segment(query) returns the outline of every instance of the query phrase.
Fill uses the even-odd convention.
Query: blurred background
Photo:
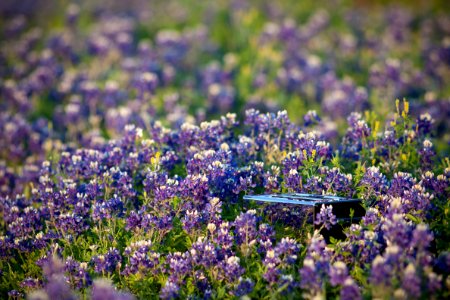
[[[156,120],[166,126],[177,127],[185,122],[196,123],[217,118],[229,112],[235,112],[240,120],[247,109],[254,108],[264,112],[287,110],[290,118],[298,124],[313,125],[330,139],[336,141],[345,131],[348,116],[353,111],[377,115],[377,121],[382,124],[394,116],[396,99],[409,99],[412,118],[433,118],[433,132],[438,150],[448,153],[450,138],[450,6],[448,1],[293,1],[125,1],[19,1],[5,0],[0,3],[0,68],[3,118],[6,125],[13,117],[32,127],[46,128],[49,134],[76,146],[96,138],[112,138],[122,133],[125,124],[132,123],[144,128]]]

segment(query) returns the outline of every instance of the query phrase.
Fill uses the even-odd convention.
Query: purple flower
[[[380,213],[378,210],[378,209],[371,207],[372,208],[368,208],[365,215],[362,219],[362,223],[363,225],[368,227],[371,226],[377,226],[375,225],[379,224],[380,218]]]
[[[359,186],[365,188],[362,195],[364,199],[368,199],[373,196],[378,197],[385,193],[388,187],[388,182],[386,178],[380,171],[378,167],[374,166],[367,168],[366,172],[358,184]]]
[[[234,256],[228,256],[230,257],[226,257],[222,266],[224,274],[224,279],[229,282],[234,282],[243,274],[245,270],[240,266],[240,260],[238,257]]]
[[[273,249],[269,249],[266,253],[265,260],[264,258],[263,264],[265,265],[266,269],[265,274],[264,272],[263,277],[271,286],[275,284],[278,280],[279,276],[281,272],[280,271],[277,267],[279,265],[280,261],[279,257],[278,257]]]
[[[211,198],[210,198],[208,203],[206,203],[202,213],[204,216],[204,218],[210,222],[215,221],[215,222],[219,222],[221,213],[222,213],[222,203],[219,198],[215,197]]]
[[[376,257],[372,263],[372,265],[370,277],[370,281],[372,284],[390,286],[391,282],[390,283],[390,278],[392,270],[392,267],[385,261],[387,260],[380,255]]]
[[[427,139],[423,141],[423,148],[419,151],[420,155],[420,159],[422,170],[428,170],[431,168],[435,154],[434,150],[433,149],[433,145],[431,141]]]
[[[281,239],[281,241],[275,246],[274,250],[276,254],[280,259],[280,261],[283,267],[288,267],[296,263],[297,258],[297,254],[299,251],[300,246],[295,240],[290,238],[285,237]]]
[[[215,243],[220,246],[220,248],[226,251],[230,250],[233,246],[234,242],[234,238],[231,232],[231,225],[229,222],[221,221],[218,226],[217,230],[214,234],[213,238]]]
[[[169,277],[172,282],[181,282],[186,274],[192,270],[191,261],[191,257],[190,252],[180,253],[182,252],[176,252],[167,255],[166,259],[166,263],[168,263],[169,270],[170,274]]]
[[[114,248],[110,248],[110,250],[104,255],[97,255],[92,258],[92,262],[94,266],[94,269],[96,273],[110,272],[114,272],[116,268],[120,263],[122,258],[118,250]]]
[[[291,169],[285,176],[284,181],[285,179],[285,185],[289,190],[290,191],[295,192],[299,192],[301,191],[302,177],[299,175],[297,170],[295,169]]]
[[[429,134],[431,131],[432,126],[435,121],[428,112],[420,115],[416,122],[419,132],[420,132],[424,135]]]
[[[191,210],[193,211],[187,210],[185,215],[182,221],[183,227],[184,230],[189,233],[192,233],[193,229],[198,229],[200,224],[201,219],[201,215],[199,214],[197,210]]]
[[[194,264],[201,265],[206,268],[209,268],[217,263],[217,253],[215,248],[213,244],[204,238],[199,237],[197,241],[193,243],[192,247],[190,251],[191,257]]]
[[[420,296],[421,292],[421,281],[417,274],[416,275],[416,270],[413,264],[411,262],[406,268],[404,271],[402,282],[401,286],[402,286],[403,290],[405,290],[409,296],[413,298],[417,298]]]
[[[423,223],[419,224],[418,224],[412,233],[412,238],[410,244],[411,246],[420,250],[427,250],[433,240],[433,235],[428,229],[427,225]]]
[[[318,116],[316,111],[314,110],[310,110],[305,114],[303,118],[304,120],[304,126],[309,126],[313,124],[316,124],[321,121],[320,117]]]
[[[399,197],[403,196],[405,191],[411,190],[412,186],[416,184],[416,179],[411,176],[411,174],[402,172],[399,172],[394,174],[394,178],[391,180],[391,184],[388,191],[391,195]]]
[[[348,299],[357,300],[362,299],[362,295],[361,294],[360,289],[353,279],[351,278],[347,278],[344,282],[340,292],[340,298],[343,299]]]
[[[249,210],[248,212],[242,213],[235,219],[234,223],[236,240],[238,245],[243,245],[250,246],[256,242],[257,233],[257,229],[256,227],[258,218],[257,218],[255,210]]]
[[[87,269],[87,263],[83,262],[84,263],[81,263],[75,260],[70,257],[68,257],[65,262],[65,266],[64,269],[66,273],[67,275],[68,273],[68,279],[72,286],[73,286],[79,289],[87,286],[91,285],[92,281]]]
[[[352,179],[352,174],[342,174],[338,168],[333,168],[323,167],[319,170],[321,174],[325,174],[325,179],[324,177],[322,181],[323,189],[326,193],[337,193],[342,194],[347,196],[351,193]]]
[[[180,289],[178,285],[168,280],[162,288],[159,297],[160,295],[160,298],[165,300],[168,299],[174,299],[178,297],[179,291]]]
[[[136,298],[130,294],[122,292],[117,291],[111,284],[110,282],[104,279],[98,279],[94,281],[91,292],[91,299],[94,300],[132,300]]]
[[[273,228],[269,225],[264,223],[259,225],[258,235],[258,239],[257,239],[260,246],[258,250],[259,252],[263,253],[272,248],[273,241],[275,240],[275,232]]]
[[[41,280],[35,278],[27,277],[29,278],[25,278],[20,284],[21,287],[28,289],[35,289],[41,286],[42,284]]]
[[[244,278],[240,277],[239,279],[239,283],[236,287],[234,294],[237,297],[241,297],[246,295],[252,292],[254,287],[254,284],[252,280],[248,278]]]
[[[348,276],[348,272],[347,267],[345,263],[341,261],[336,261],[330,268],[329,272],[330,282],[332,286],[341,285],[343,285],[346,280]]]
[[[329,230],[333,225],[337,224],[337,220],[335,215],[332,213],[332,209],[333,209],[332,205],[326,206],[323,204],[321,207],[320,211],[316,216],[314,223],[316,225],[323,225],[325,228]]]
[[[132,210],[134,211],[130,211],[130,213],[126,220],[126,228],[127,230],[131,230],[135,229],[139,227],[141,222],[141,218],[139,214],[136,211]]]
[[[140,273],[146,274],[151,272],[155,273],[158,271],[157,268],[159,264],[160,254],[155,252],[152,249],[151,251],[152,245],[151,241],[141,240],[142,241],[132,242],[129,247],[125,247],[124,256],[128,261],[122,273],[125,275],[128,275]]]
[[[310,290],[314,294],[319,292],[321,289],[322,284],[320,276],[316,267],[313,259],[309,258],[307,258],[303,261],[303,265],[299,272],[300,274],[300,286],[304,289]]]
[[[29,295],[29,299],[61,299],[72,300],[76,299],[75,294],[71,291],[66,278],[64,275],[64,264],[60,260],[55,257],[53,257],[46,262],[43,267],[44,275],[47,281],[45,285],[43,290],[37,291]]]
[[[326,248],[326,244],[323,237],[316,231],[314,235],[311,239],[307,250],[307,254],[303,262],[303,266],[299,269],[300,277],[300,285],[304,290],[309,290],[310,294],[315,295],[321,292],[323,280],[325,279],[329,272],[331,254],[330,250]]]

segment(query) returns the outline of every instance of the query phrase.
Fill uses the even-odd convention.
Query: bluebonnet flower
[[[35,289],[39,288],[42,284],[41,280],[34,278],[28,277],[24,279],[20,284],[21,287],[29,289]]]
[[[221,221],[217,227],[217,232],[214,232],[214,242],[221,246],[220,247],[220,248],[226,251],[231,249],[234,243],[234,238],[231,232],[231,225],[230,223],[225,221]]]
[[[256,158],[256,155],[258,147],[256,144],[255,140],[245,135],[241,135],[240,137],[239,135],[239,141],[236,145],[236,151],[239,157],[244,157],[242,158],[248,157],[247,160],[249,161],[254,158]]]
[[[402,288],[409,296],[413,298],[417,298],[420,296],[421,282],[420,278],[417,276],[415,268],[413,264],[409,264],[404,271],[404,275],[402,281]]]
[[[331,227],[337,223],[337,221],[336,217],[332,212],[332,205],[326,206],[323,204],[321,207],[320,211],[316,216],[314,223],[314,224],[319,225],[323,225],[326,229],[330,229]]]
[[[209,188],[208,181],[209,183],[208,177],[201,175],[188,175],[185,179],[181,181],[180,186],[180,196],[184,198],[189,198],[193,200],[193,203],[197,205],[204,204],[204,202],[209,195],[208,187]]]
[[[412,174],[402,172],[398,172],[394,174],[394,178],[391,180],[390,185],[388,192],[394,196],[399,197],[403,196],[404,192],[405,191],[409,190],[413,187],[412,186],[416,184],[417,180],[410,175]]]
[[[256,185],[257,184],[253,183],[252,178],[251,176],[244,177],[240,176],[238,180],[238,181],[237,185],[233,191],[234,193],[238,194],[241,192],[246,191],[244,192],[250,191],[251,193],[252,188],[256,187]]]
[[[208,279],[205,275],[203,271],[198,270],[194,273],[193,277],[196,288],[203,294],[203,298],[207,299],[211,298],[211,294],[212,292],[210,283]]]
[[[91,292],[91,299],[94,300],[105,300],[109,299],[114,300],[132,300],[136,298],[130,294],[124,292],[120,292],[115,289],[110,282],[104,279],[98,279],[94,281]]]
[[[117,266],[120,266],[121,260],[122,258],[119,251],[118,250],[114,248],[110,248],[110,250],[104,255],[98,255],[94,256],[91,260],[94,266],[94,271],[97,273],[110,272],[114,272]]]
[[[257,223],[258,219],[256,215],[256,211],[252,210],[242,213],[236,218],[234,222],[236,242],[244,250],[243,252],[247,255],[251,251],[251,247],[256,243],[257,233]]]
[[[279,276],[281,272],[280,271],[277,267],[280,262],[280,260],[273,249],[268,249],[270,250],[267,250],[265,258],[263,262],[266,268],[266,270],[264,274],[263,273],[263,277],[271,286],[275,284],[278,280]]]
[[[148,170],[146,174],[145,178],[143,181],[144,190],[150,195],[153,195],[155,189],[160,185],[164,184],[167,180],[168,175],[164,172],[160,172],[149,170]]]
[[[401,246],[402,248],[407,247],[410,242],[411,235],[412,229],[410,225],[405,219],[403,214],[395,213],[390,218],[386,218],[382,224],[383,235],[387,242],[393,244]],[[394,200],[399,202],[401,200]]]
[[[126,227],[124,227],[128,230],[132,230],[140,227],[141,221],[141,217],[137,212],[133,210],[134,211],[130,211],[129,215],[126,220]]]
[[[427,282],[426,286],[429,294],[431,294],[435,293],[441,289],[443,284],[443,280],[442,275],[437,275],[436,273],[432,272],[428,272],[427,277]],[[447,287],[449,284],[449,280],[447,279],[445,283]]]
[[[361,114],[355,112],[350,114],[350,115],[347,119],[349,127],[343,140],[343,145],[345,148],[344,152],[347,156],[352,157],[359,158],[359,153],[363,147],[363,143],[367,143],[366,140],[371,134],[371,130],[366,122],[362,118]]]
[[[71,291],[66,279],[64,275],[64,266],[62,262],[55,257],[51,257],[43,266],[44,275],[47,281],[46,282],[43,290],[35,292],[29,295],[30,299],[43,299],[47,298],[62,299],[70,300],[68,299],[76,299],[75,294]]]
[[[240,297],[244,296],[252,292],[254,287],[254,284],[252,280],[248,278],[243,278],[241,277],[240,276],[238,285],[237,285],[235,290],[234,293],[235,296]]]
[[[284,238],[272,249],[268,248],[266,252],[265,258],[263,262],[266,268],[263,278],[268,281],[271,286],[277,284],[280,286],[286,285],[286,287],[290,287],[293,282],[283,274],[283,270],[287,269],[295,263],[297,259],[297,254],[299,250],[299,245],[292,239],[288,238]]]
[[[355,86],[353,82],[347,78],[343,80],[336,80],[333,85],[325,93],[322,104],[322,109],[330,115],[335,118],[339,117],[343,117],[347,115],[352,111],[359,110],[367,105],[368,95],[366,88]]]
[[[307,253],[302,266],[299,271],[300,275],[300,287],[308,291],[312,296],[317,295],[321,293],[322,285],[323,280],[328,276],[330,266],[331,250],[327,248],[324,240],[322,236],[316,231],[310,241],[308,246]]]
[[[325,178],[322,181],[323,188],[325,193],[337,193],[342,194],[348,196],[351,192],[352,178],[352,174],[342,174],[338,168],[333,168],[323,167],[318,171],[322,174],[325,174]]]
[[[346,280],[348,276],[348,272],[347,267],[345,263],[341,261],[336,261],[330,268],[329,272],[330,282],[332,286],[341,285],[343,285]]]
[[[71,284],[73,286],[79,289],[87,286],[91,285],[92,281],[87,269],[87,263],[83,262],[81,263],[77,261],[70,257],[68,257],[65,262],[64,270],[68,276],[68,280]]]
[[[431,131],[432,126],[435,121],[428,112],[420,115],[416,122],[419,132],[420,132],[424,135],[429,134]]]
[[[306,159],[301,151],[297,150],[296,151],[287,153],[286,156],[283,161],[283,166],[285,171],[290,172],[290,170],[298,170],[301,165],[302,167],[302,162],[305,158]]]
[[[341,299],[353,299],[357,300],[358,299],[362,299],[362,297],[360,289],[353,279],[351,278],[347,278],[344,283],[341,289],[340,294]]]
[[[193,244],[190,250],[192,262],[198,265],[201,265],[206,268],[209,268],[217,263],[217,253],[215,248],[213,244],[204,238],[200,236],[197,241]]]
[[[321,286],[321,279],[318,274],[318,270],[317,270],[315,265],[313,259],[309,258],[305,258],[302,268],[300,270],[300,285],[302,288],[310,290],[313,294],[316,294],[320,292]]]
[[[371,197],[378,197],[384,193],[385,193],[388,187],[388,182],[385,176],[380,172],[379,168],[373,166],[368,168],[367,168],[366,172],[358,184],[360,186],[364,188],[363,195],[363,199],[368,199]]]
[[[160,254],[155,252],[151,250],[152,245],[151,241],[143,240],[131,243],[130,246],[126,247],[124,252],[124,256],[128,262],[125,267],[122,273],[125,275],[129,275],[139,273],[145,274],[151,272],[157,272],[157,268],[159,264]]]
[[[178,297],[178,294],[180,289],[178,285],[177,284],[170,281],[169,282],[168,280],[162,288],[159,296],[160,296],[161,299],[174,299]]]
[[[275,166],[271,166],[271,171],[264,174],[264,185],[266,192],[271,193],[272,193],[276,192],[280,190],[280,179],[281,179],[279,175],[279,167]]]
[[[378,223],[379,225],[380,217],[380,213],[378,209],[374,208],[371,208],[367,209],[366,213],[362,218],[362,225],[369,227],[369,228],[377,225]]]
[[[388,286],[390,283],[391,269],[392,268],[386,261],[386,259],[381,256],[377,256],[373,261],[371,270],[371,274],[370,279],[373,284],[378,285],[384,285]]]
[[[321,120],[316,111],[314,110],[310,110],[305,114],[303,118],[304,120],[304,124],[305,126],[309,126],[313,124],[315,124],[321,121]]]
[[[234,282],[238,280],[244,272],[244,268],[240,266],[240,261],[239,257],[235,256],[228,256],[230,257],[226,257],[220,267],[222,268],[223,272],[224,280],[228,281],[229,282]]]
[[[166,259],[166,263],[168,263],[169,270],[170,274],[169,277],[172,282],[181,282],[186,274],[192,270],[191,259],[190,252],[180,253],[182,252],[174,252],[176,253],[171,253],[167,255]]]
[[[431,207],[432,197],[428,192],[426,192],[424,187],[420,184],[416,184],[410,189],[405,191],[402,200],[403,207],[404,211],[408,211],[412,214],[424,218],[426,215],[426,211]]]
[[[278,286],[280,286],[282,296],[283,295],[287,295],[291,294],[296,287],[297,287],[297,283],[295,281],[293,276],[289,274],[289,275],[282,274],[278,282]]]
[[[379,231],[380,225],[377,218],[376,223],[367,223],[371,220],[367,218],[363,220],[362,224],[368,227],[363,227],[358,224],[352,224],[346,233],[348,241],[348,243],[344,243],[343,248],[352,254],[344,260],[348,263],[353,262],[361,265],[372,262],[373,260],[378,254],[384,245],[384,241],[382,239],[382,235]],[[373,216],[379,218],[377,214]]]
[[[20,35],[26,28],[27,23],[26,18],[22,15],[18,15],[20,16],[15,16],[7,22],[5,30],[5,33],[9,36]]]
[[[222,203],[219,198],[215,197],[209,199],[208,203],[206,203],[202,212],[204,216],[205,219],[211,222],[212,221],[218,222],[220,220],[220,216],[222,212]]]
[[[324,192],[324,188],[322,180],[322,177],[320,177],[315,175],[308,178],[304,186],[304,189],[310,193],[315,194],[321,194]]]
[[[154,191],[155,195],[155,199],[160,202],[163,200],[174,198],[178,191],[179,182],[175,179],[167,179],[164,183],[157,187]]]
[[[284,237],[281,240],[275,247],[274,250],[277,256],[279,256],[281,260],[280,262],[281,262],[282,267],[288,267],[296,262],[297,258],[297,254],[299,251],[299,244],[293,239]]]
[[[140,75],[138,79],[137,78],[136,86],[139,92],[139,97],[143,97],[145,93],[153,93],[158,85],[158,77],[155,73],[146,72],[141,74]]]
[[[433,240],[433,234],[429,231],[428,226],[423,223],[419,223],[415,228],[412,233],[411,245],[419,250],[428,250]]]
[[[68,212],[60,215],[58,217],[55,221],[56,221],[56,225],[57,231],[65,233],[79,233],[84,231],[88,229],[90,227],[87,223],[87,221],[83,216]]]
[[[187,232],[191,234],[194,229],[198,229],[200,224],[201,218],[201,216],[196,209],[191,211],[187,210],[185,215],[182,221],[183,225],[183,229]]]
[[[8,297],[12,298],[12,299],[16,298],[19,299],[23,297],[23,294],[16,290],[12,290],[8,292]]]
[[[290,169],[288,173],[286,174],[284,178],[285,182],[285,185],[288,189],[289,190],[293,192],[297,192],[301,191],[302,181],[302,177],[301,177],[296,169]]]
[[[435,155],[435,153],[433,149],[433,145],[431,141],[427,139],[423,141],[423,147],[420,151],[419,150],[421,158],[420,156],[421,165],[423,170],[429,170],[433,162],[433,158]]]
[[[259,245],[258,251],[263,253],[272,248],[273,243],[275,239],[275,232],[272,226],[269,225],[265,223],[263,223],[259,225],[258,232],[258,236],[257,240]]]

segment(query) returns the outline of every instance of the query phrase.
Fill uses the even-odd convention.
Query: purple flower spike
[[[315,225],[321,225],[325,226],[325,228],[329,230],[332,226],[336,224],[337,222],[336,216],[332,213],[332,205],[326,206],[323,204],[321,207],[320,212],[316,215],[316,219],[314,222]]]

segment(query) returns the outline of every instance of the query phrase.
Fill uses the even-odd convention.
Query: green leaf
[[[416,224],[418,224],[422,222],[420,219],[415,216],[411,214],[406,214],[406,217]]]

